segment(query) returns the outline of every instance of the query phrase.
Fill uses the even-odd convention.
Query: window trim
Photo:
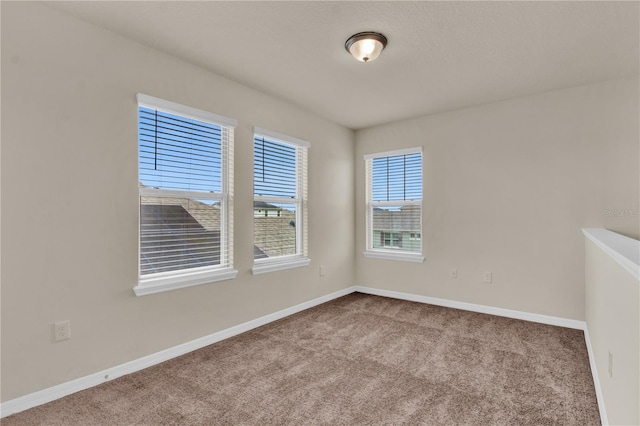
[[[276,132],[261,127],[253,126],[254,139],[256,136],[260,136],[283,143],[296,145],[300,147],[306,148],[310,148],[311,144],[307,141]]]
[[[255,259],[251,272],[255,275],[310,265],[311,260],[308,256],[308,213],[307,209],[308,199],[308,154],[307,149],[311,146],[310,142],[260,127],[253,126],[253,139],[260,137],[285,144],[292,145],[296,148],[296,161],[304,161],[302,168],[307,172],[300,176],[296,176],[296,193],[300,195],[294,199],[274,196],[267,196],[253,195],[253,201],[263,201],[269,203],[296,204],[296,254],[271,258]],[[296,173],[300,168],[296,163]],[[298,147],[303,149],[298,151]]]
[[[226,167],[221,174],[221,193],[185,190],[150,188],[138,188],[138,197],[146,196],[207,199],[220,201],[224,214],[221,215],[221,254],[220,265],[185,269],[140,275],[140,231],[138,227],[138,283],[133,289],[136,296],[141,296],[225,280],[234,279],[239,272],[233,268],[233,131],[237,125],[237,120],[140,93],[136,95],[138,108],[144,107],[216,125],[227,129],[229,133],[228,137],[221,145],[223,160]],[[140,217],[138,217],[138,226],[140,226]]]
[[[408,148],[369,154],[364,154],[365,166],[366,225],[366,246],[362,256],[367,258],[405,261],[422,263],[425,259],[423,252],[423,241],[420,237],[420,252],[413,252],[380,248],[373,248],[373,210],[376,207],[393,206],[408,206],[415,205],[420,206],[420,235],[423,235],[422,222],[423,207],[422,209],[423,196],[420,200],[372,201],[372,185],[369,168],[374,159],[384,157],[389,157],[419,153],[423,154],[423,148],[421,147]],[[424,159],[422,155],[421,169],[423,170]]]
[[[301,255],[292,255],[288,256],[281,256],[274,259],[258,259],[254,260],[254,265],[251,270],[253,275],[257,275],[265,273],[288,269],[300,267],[309,265],[311,261],[308,257]]]
[[[136,97],[138,105],[149,108],[156,109],[160,111],[172,114],[176,114],[199,121],[204,121],[208,123],[231,128],[237,128],[237,120],[198,109],[177,103],[158,98],[144,94],[138,93]]]
[[[364,257],[368,258],[404,261],[422,263],[425,261],[425,257],[421,254],[409,252],[392,251],[388,250],[374,249],[372,250],[367,250],[363,252]]]
[[[202,267],[200,268],[192,268],[189,272],[179,271],[182,273],[177,273],[173,271],[157,273],[147,278],[140,277],[138,284],[134,289],[136,296],[142,296],[167,291],[220,281],[234,279],[237,275],[238,271],[230,267],[219,267],[214,270],[210,267]]]

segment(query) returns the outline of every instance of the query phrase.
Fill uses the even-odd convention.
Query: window
[[[252,272],[256,274],[295,267],[308,265],[310,261],[307,256],[307,154],[309,143],[301,140],[260,128],[254,128],[254,265]]]
[[[367,232],[367,247],[364,253],[365,257],[393,259],[420,262],[424,261],[422,254],[421,228],[422,208],[422,148],[414,148],[365,156],[366,174]]]
[[[383,247],[400,248],[401,240],[400,233],[396,232],[382,232],[381,235],[382,236],[381,241],[381,246]]]
[[[233,134],[236,121],[231,119],[138,93],[139,225],[139,281],[134,290],[138,296],[221,280],[234,278],[238,272],[233,269],[233,237],[232,233],[233,189]]]

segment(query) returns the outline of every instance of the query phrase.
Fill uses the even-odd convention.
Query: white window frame
[[[308,256],[308,148],[312,145],[307,141],[259,127],[253,126],[254,137],[261,137],[296,147],[296,195],[295,199],[284,197],[264,196],[254,195],[254,201],[260,201],[268,203],[296,204],[296,254],[271,258],[255,259],[251,274],[256,275],[276,271],[305,266],[309,265],[311,261]]]
[[[144,94],[138,92],[137,97],[138,107],[142,106],[216,125],[221,126],[224,136],[221,144],[222,154],[222,177],[221,193],[215,193],[200,191],[161,189],[144,187],[139,187],[139,196],[202,199],[219,201],[221,214],[220,245],[221,249],[219,265],[140,275],[140,230],[138,230],[138,285],[133,289],[137,297],[141,296],[224,280],[234,279],[239,272],[233,268],[233,133],[238,124],[236,120]]]
[[[383,152],[364,155],[365,165],[366,209],[366,248],[363,254],[367,258],[405,261],[422,263],[425,259],[423,255],[423,251],[422,238],[420,238],[420,252],[410,252],[395,250],[387,250],[383,248],[373,248],[373,212],[376,207],[401,206],[399,207],[415,205],[420,207],[420,235],[422,235],[422,200],[380,201],[373,201],[372,164],[374,159],[384,157],[390,157],[409,154],[422,153],[424,149],[421,147],[410,148]],[[423,171],[424,169],[424,159],[421,165]]]

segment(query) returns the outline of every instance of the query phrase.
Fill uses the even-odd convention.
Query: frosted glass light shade
[[[377,58],[385,47],[387,43],[387,40],[385,36],[379,33],[371,32],[362,32],[352,36],[346,41],[345,46],[346,50],[356,59],[362,62],[368,62]]]

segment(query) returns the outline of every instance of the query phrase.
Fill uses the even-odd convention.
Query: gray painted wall
[[[580,320],[584,320],[584,240],[581,227],[606,228],[636,238],[640,235],[638,213],[640,192],[638,77],[555,91],[379,126],[356,132],[356,232],[357,284],[390,290]],[[365,163],[362,155],[423,145],[423,222],[422,243],[426,260],[423,264],[364,258],[366,221],[365,214]],[[482,280],[484,271],[493,272],[493,282],[485,285]],[[624,216],[609,216],[607,211],[632,211]],[[452,268],[457,268],[458,279],[448,278]]]
[[[189,64],[36,3],[2,3],[2,327],[2,401],[6,401],[168,348],[353,285],[354,279],[354,235],[353,132],[315,116],[295,106],[240,85]],[[137,143],[137,91],[239,120],[235,135],[235,266],[239,273],[236,279],[153,295],[136,298],[132,290],[137,282],[138,206]],[[249,271],[253,265],[253,125],[310,141],[309,160],[309,248],[311,266],[253,276]],[[70,319],[72,339],[57,343],[52,342],[52,323]],[[319,277],[318,266],[325,265],[326,275]]]

